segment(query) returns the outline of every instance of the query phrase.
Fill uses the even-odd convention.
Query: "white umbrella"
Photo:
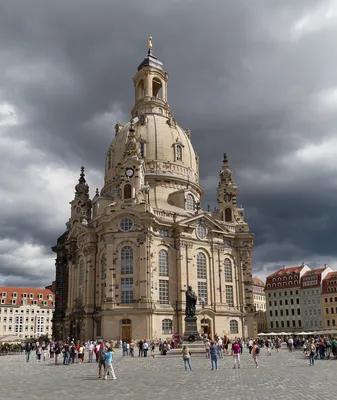
[[[266,336],[268,334],[264,333],[259,333],[258,336]]]

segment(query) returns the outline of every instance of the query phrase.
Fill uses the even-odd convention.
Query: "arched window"
[[[232,222],[232,210],[230,208],[226,208],[225,211],[225,222]]]
[[[170,319],[165,319],[163,320],[162,321],[162,333],[165,334],[172,334],[172,320]]]
[[[79,285],[83,285],[84,283],[84,264],[83,260],[81,260],[79,266]]]
[[[206,257],[204,253],[199,252],[197,255],[197,278],[200,279],[207,279],[207,270],[206,261]]]
[[[226,258],[224,262],[224,269],[225,281],[228,282],[232,282],[233,279],[232,274],[232,264],[230,259]]]
[[[133,274],[133,250],[131,246],[124,246],[121,251],[121,274]]]
[[[159,276],[167,276],[169,275],[168,266],[168,252],[165,250],[161,250],[160,249],[158,258],[159,268]]]
[[[101,259],[101,280],[104,280],[106,276],[106,259],[104,254]]]
[[[175,146],[175,157],[176,161],[182,161],[182,146],[178,144],[178,145]]]
[[[162,83],[160,79],[156,77],[152,79],[152,93],[153,97],[156,97],[162,99]]]
[[[235,320],[230,320],[230,333],[233,334],[237,334],[239,333],[238,326],[238,322]]]
[[[195,210],[195,200],[193,195],[189,194],[187,194],[186,199],[186,210],[191,210],[191,211]]]
[[[137,89],[137,100],[139,100],[143,98],[144,98],[145,94],[145,89],[144,82],[143,78],[139,83]]]
[[[131,325],[131,320],[129,319],[123,319],[122,321],[122,325]]]
[[[125,184],[123,191],[123,195],[124,199],[131,199],[132,197],[132,188],[130,184]]]

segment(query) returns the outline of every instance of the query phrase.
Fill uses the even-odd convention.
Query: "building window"
[[[161,250],[160,249],[158,258],[159,266],[159,276],[169,276],[168,263],[168,252],[165,250]]]
[[[14,328],[16,333],[20,333],[23,332],[23,316],[15,316],[15,324]]]
[[[145,144],[144,142],[140,142],[140,154],[141,158],[144,158],[145,156]]]
[[[205,226],[201,224],[199,224],[196,229],[196,234],[198,238],[202,240],[206,238],[207,232],[207,230]]]
[[[37,319],[36,329],[37,335],[38,337],[44,334],[44,330],[45,324],[44,326],[45,318],[44,316],[38,316]]]
[[[239,330],[238,329],[238,322],[235,320],[231,320],[230,323],[230,333],[233,334],[238,334]]]
[[[225,211],[225,222],[232,222],[232,210],[230,208],[226,208]]]
[[[125,184],[123,190],[123,195],[124,199],[131,199],[132,197],[132,188],[130,184]]]
[[[79,285],[83,285],[84,283],[84,264],[83,260],[80,261],[79,270]]]
[[[225,286],[226,290],[226,302],[229,306],[233,307],[234,305],[233,290],[233,286],[227,285]]]
[[[172,320],[168,319],[164,319],[162,322],[162,333],[165,334],[172,334]]]
[[[160,229],[159,231],[159,235],[163,237],[168,237],[169,235],[169,231],[166,229]]]
[[[133,274],[133,250],[131,246],[124,246],[121,251],[121,274]]]
[[[127,232],[132,230],[133,226],[133,222],[132,219],[128,218],[122,218],[119,224],[120,228],[123,232]]]
[[[178,144],[175,147],[175,160],[178,161],[182,161],[182,146]]]
[[[225,278],[225,282],[232,282],[232,264],[230,259],[226,258],[224,261],[224,266]]]
[[[197,275],[198,279],[207,279],[207,273],[206,258],[205,254],[204,254],[200,252],[197,255]]]
[[[199,304],[202,304],[203,302],[202,298],[203,300],[204,298],[204,303],[207,304],[208,302],[208,301],[207,282],[198,282],[198,290]]]
[[[34,294],[30,293],[29,296],[30,299],[33,299],[34,298]]]
[[[169,304],[169,280],[159,280],[159,300],[160,304]]]
[[[194,211],[195,209],[195,200],[193,195],[189,194],[187,194],[186,199],[186,210]]]
[[[128,304],[133,303],[133,278],[121,278],[121,303],[124,304]]]

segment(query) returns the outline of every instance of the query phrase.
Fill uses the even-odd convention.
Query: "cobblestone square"
[[[284,348],[278,354],[274,349],[271,356],[267,356],[265,349],[261,349],[260,368],[256,369],[252,358],[245,349],[241,359],[241,369],[233,369],[232,356],[227,356],[219,362],[219,371],[211,371],[209,359],[192,356],[191,361],[194,370],[185,372],[181,357],[167,357],[159,356],[155,358],[123,357],[120,350],[116,351],[114,367],[118,380],[98,380],[97,363],[65,366],[61,365],[55,366],[52,360],[37,362],[33,356],[30,362],[26,364],[24,355],[0,357],[0,374],[1,378],[0,399],[44,399],[53,400],[77,398],[83,400],[96,398],[104,400],[116,396],[127,399],[213,399],[256,400],[270,400],[274,399],[295,400],[331,399],[335,397],[335,381],[337,373],[337,360],[317,360],[314,367],[309,366],[301,351],[290,353]]]

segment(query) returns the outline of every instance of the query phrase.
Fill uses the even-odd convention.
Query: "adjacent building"
[[[323,280],[322,289],[322,301],[323,313],[324,329],[336,329],[337,323],[337,272],[334,271],[327,274]]]
[[[322,282],[327,275],[333,270],[326,266],[323,268],[312,270],[310,270],[304,273],[301,280],[300,302],[303,330],[305,331],[322,330],[324,325],[322,305]]]
[[[71,202],[70,219],[66,230],[52,249],[56,254],[56,306],[54,328],[60,338],[72,335],[76,338],[86,339],[99,337],[124,340],[167,337],[174,332],[184,334],[185,293],[191,285],[198,297],[197,315],[199,332],[232,336],[253,336],[254,310],[251,255],[254,237],[244,219],[244,209],[237,204],[238,189],[226,154],[224,154],[216,191],[219,207],[213,211],[202,209],[200,202],[203,193],[199,177],[199,158],[193,147],[191,130],[180,127],[168,103],[167,91],[168,75],[161,61],[154,55],[150,46],[148,54],[140,64],[134,78],[135,99],[130,121],[124,124],[117,123],[111,143],[108,147],[105,162],[105,176],[103,185],[91,201],[83,167]]]
[[[264,289],[266,284],[260,279],[256,277],[253,277],[253,297],[255,312],[255,323],[256,331],[254,336],[259,333],[263,332],[267,332],[268,329],[267,324],[267,318],[266,314],[267,312],[266,301],[266,297]]]
[[[289,268],[284,267],[267,277],[265,289],[267,306],[267,316],[268,332],[276,332],[289,331],[294,332],[303,330],[303,316],[301,312],[301,307],[300,303],[301,295],[301,278],[310,268],[304,264],[300,266]]]
[[[0,286],[0,336],[10,335],[14,335],[24,339],[31,338],[38,338],[44,335],[52,336],[52,322],[55,302],[54,293],[48,289],[28,288],[24,288],[4,286]]]

